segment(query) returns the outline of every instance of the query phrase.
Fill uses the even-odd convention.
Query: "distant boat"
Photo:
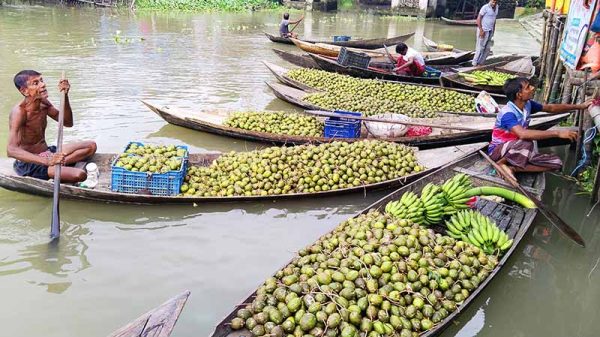
[[[415,32],[390,38],[361,39],[352,40],[346,41],[315,41],[313,40],[299,39],[306,42],[317,43],[326,43],[334,45],[347,47],[367,49],[376,49],[384,47],[384,45],[391,46],[407,40],[415,34]],[[273,42],[289,44],[293,44],[291,39],[278,36],[265,32],[264,34]]]
[[[443,17],[441,17],[441,20],[445,22],[446,24],[453,25],[472,26],[477,26],[477,23],[475,19],[469,20],[456,20],[450,19]]]

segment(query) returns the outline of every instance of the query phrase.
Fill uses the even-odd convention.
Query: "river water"
[[[211,204],[191,206],[127,206],[68,201],[61,201],[62,234],[57,251],[47,246],[52,200],[0,190],[0,323],[2,336],[103,336],[187,288],[193,292],[173,336],[208,336],[223,316],[298,250],[381,196],[386,192],[304,201],[268,202],[253,204]],[[276,45],[268,41],[260,32],[277,30],[280,12],[229,14],[163,14],[80,8],[6,5],[0,8],[0,148],[5,149],[8,130],[8,112],[20,98],[12,83],[12,76],[21,69],[34,68],[44,73],[51,99],[57,100],[56,84],[63,69],[72,83],[70,97],[75,116],[75,127],[66,130],[65,140],[95,139],[101,152],[118,152],[129,141],[187,144],[194,151],[222,151],[252,149],[261,145],[199,133],[166,124],[142,105],[140,99],[191,109],[295,109],[273,97],[263,82],[274,80],[260,61],[265,60],[286,65],[269,50],[273,47],[291,50],[292,46]],[[600,255],[597,210],[586,216],[591,207],[586,196],[573,195],[577,187],[563,178],[549,174],[545,199],[585,237],[589,248],[579,249],[563,238],[541,217],[497,278],[443,336],[596,336],[597,301],[600,296],[600,271],[596,268]],[[309,37],[326,37],[338,34],[366,37],[392,36],[417,31],[414,44],[419,48],[421,35],[465,49],[474,48],[473,28],[451,27],[439,23],[353,13],[322,14],[309,12],[297,31]],[[516,22],[499,21],[494,52],[538,53],[539,46]],[[49,127],[48,140],[56,139],[55,125]],[[566,156],[572,155],[564,148],[557,149]]]

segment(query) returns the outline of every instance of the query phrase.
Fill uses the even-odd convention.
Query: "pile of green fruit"
[[[469,82],[476,85],[502,86],[503,86],[508,79],[511,79],[517,77],[514,75],[497,71],[483,70],[477,70],[469,73],[458,73],[458,75],[465,79],[465,81]]]
[[[260,151],[244,152],[233,152],[220,156],[208,166],[190,166],[181,189],[182,193],[187,196],[233,196],[274,195],[296,193],[308,193],[355,187],[385,181],[421,171],[425,168],[417,162],[414,151],[405,145],[374,140],[364,140],[352,143],[336,142],[317,145],[305,145],[290,147],[271,147]]]
[[[330,233],[322,237],[314,244],[300,251],[291,263],[270,278],[258,289],[252,302],[239,310],[231,321],[231,328],[235,330],[246,328],[255,336],[292,337],[381,337],[385,336],[414,337],[425,331],[433,329],[450,314],[485,280],[498,263],[496,256],[488,256],[480,249],[468,243],[436,233],[404,219],[397,219],[373,210],[354,218],[347,220]]]
[[[139,145],[136,143],[131,143],[124,153],[120,154],[118,159],[115,164],[116,167],[121,167],[127,170],[136,172],[163,173],[180,170],[187,155],[187,149],[173,145]]]
[[[326,109],[339,109],[363,112],[366,116],[386,112],[402,113],[412,117],[436,117],[438,111],[461,112],[474,112],[475,105],[474,97],[452,90],[405,84],[387,82],[370,79],[360,79],[320,70],[300,68],[288,71],[286,75],[292,79],[314,88],[322,90],[325,92],[307,95],[305,101]]]
[[[312,116],[308,116],[295,113],[277,112],[236,112],[225,121],[224,125],[231,127],[255,131],[298,136],[323,137],[324,123],[318,119]]]

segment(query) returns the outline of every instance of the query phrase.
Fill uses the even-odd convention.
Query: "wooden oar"
[[[61,164],[59,163],[55,165],[54,182],[53,203],[50,238],[54,240],[58,239],[60,235],[60,225],[59,202],[61,170]],[[61,94],[58,119],[58,125],[57,148],[56,154],[61,154],[62,152],[63,131],[64,117],[64,109],[66,101],[66,92],[63,90]],[[65,77],[64,70],[61,76],[61,82]]]
[[[396,62],[387,49],[387,47],[385,44],[383,45],[385,53],[390,60],[390,61],[393,65],[397,63]]]
[[[523,194],[532,200],[542,214],[557,228],[566,236],[581,246],[585,248],[585,243],[581,236],[571,227],[554,212],[546,206],[531,193],[523,188],[516,180],[506,175],[497,163],[487,156],[481,149],[479,152],[494,168],[501,176],[506,181]]]
[[[291,34],[299,24],[302,20],[303,21],[304,18],[303,18],[297,22],[292,28],[289,32]]]
[[[326,111],[314,110],[305,110],[305,113],[313,115],[321,116],[326,117],[337,117],[358,120],[370,122],[376,122],[392,124],[401,124],[415,126],[426,126],[434,128],[446,129],[466,131],[479,131],[482,129],[473,128],[458,126],[453,126],[434,124],[418,122],[392,121],[394,120],[378,119],[374,118],[362,117],[353,116],[331,112]]]

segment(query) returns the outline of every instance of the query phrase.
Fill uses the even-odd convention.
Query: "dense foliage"
[[[137,8],[142,9],[173,10],[198,11],[242,11],[264,9],[278,7],[278,2],[271,0],[137,0],[135,4]]]

